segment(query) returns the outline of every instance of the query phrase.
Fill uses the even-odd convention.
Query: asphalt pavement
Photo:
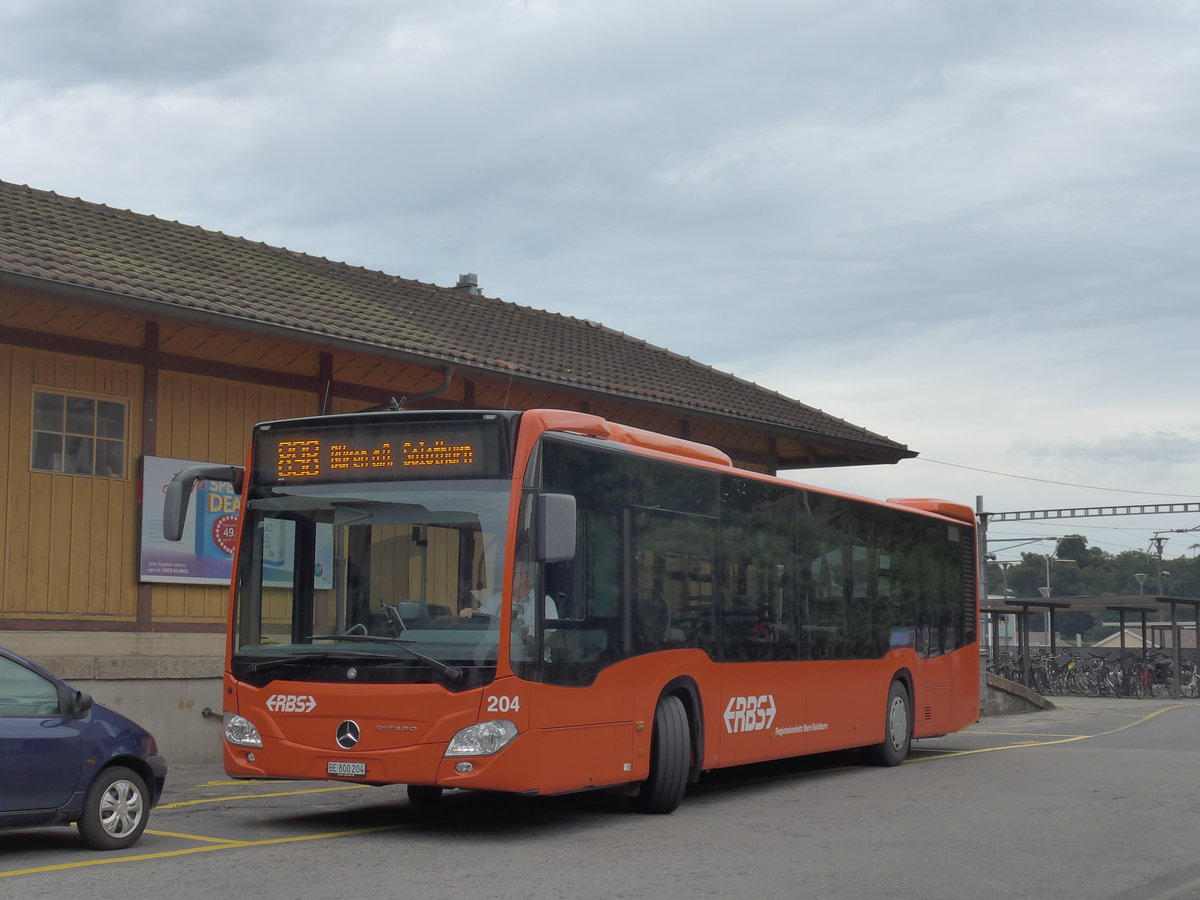
[[[890,898],[941,900],[1042,897],[1088,900],[1179,900],[1200,897],[1200,846],[1192,839],[1200,749],[1200,700],[1070,698],[1045,711],[987,718],[957,734],[916,742],[906,765],[880,769],[849,752],[711,772],[689,790],[680,809],[669,816],[638,815],[613,791],[541,799],[455,792],[432,816],[409,805],[403,786],[369,787],[337,782],[233,781],[217,766],[173,766],[164,796],[140,844],[128,851],[104,855],[82,849],[71,828],[0,833],[0,896],[32,900],[88,893],[131,900],[208,898],[225,893],[266,897],[434,897],[480,893],[496,899],[625,897]]]

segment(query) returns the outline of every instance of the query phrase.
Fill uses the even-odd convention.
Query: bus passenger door
[[[546,563],[542,568],[541,592],[552,600],[557,619],[544,619],[544,648],[539,668],[530,672],[535,702],[531,712],[531,725],[541,733],[540,791],[552,793],[625,783],[633,766],[633,700],[635,689],[632,667],[619,664],[627,657],[622,614],[620,518],[602,511],[580,510],[577,521],[577,550],[573,559]]]

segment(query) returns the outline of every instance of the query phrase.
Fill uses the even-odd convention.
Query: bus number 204
[[[490,696],[487,701],[487,711],[493,713],[499,712],[501,713],[520,710],[520,700],[519,696],[501,696]]]

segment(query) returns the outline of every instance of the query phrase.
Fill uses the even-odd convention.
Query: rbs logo
[[[274,712],[295,712],[304,713],[311,712],[317,704],[314,698],[310,695],[275,694],[268,698],[265,704],[266,708]]]
[[[759,696],[744,696],[731,698],[724,713],[726,732],[733,733],[769,730],[777,711],[773,695],[768,694]]]

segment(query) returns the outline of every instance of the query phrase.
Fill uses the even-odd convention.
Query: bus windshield
[[[234,600],[233,675],[260,685],[275,679],[317,681],[355,679],[361,682],[439,682],[454,690],[477,686],[494,677],[499,642],[497,622],[482,616],[462,617],[459,610],[482,603],[499,590],[511,484],[505,479],[439,480],[435,481],[281,485],[250,491]]]

